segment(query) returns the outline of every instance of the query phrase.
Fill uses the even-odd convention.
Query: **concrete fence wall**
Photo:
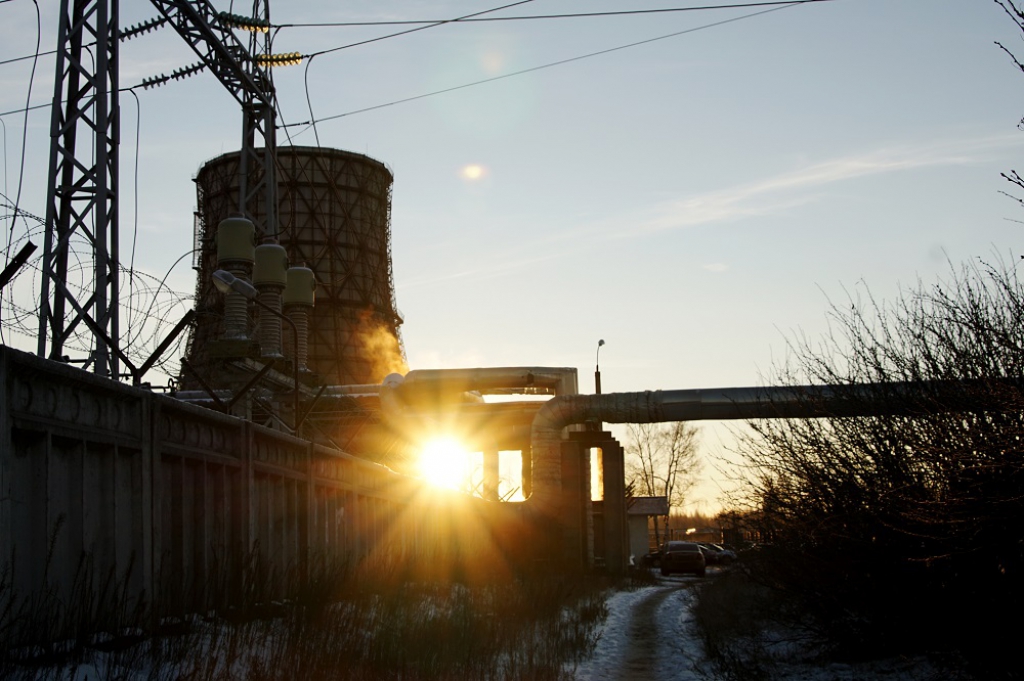
[[[255,588],[277,590],[293,569],[304,569],[317,560],[353,565],[384,556],[393,561],[441,561],[440,556],[492,556],[500,562],[504,536],[515,534],[518,518],[498,505],[450,494],[427,493],[413,481],[373,463],[234,418],[94,376],[84,371],[0,346],[0,564],[19,595],[46,587],[69,596],[84,565],[99,579],[113,573],[132,592],[154,602],[196,609]]]

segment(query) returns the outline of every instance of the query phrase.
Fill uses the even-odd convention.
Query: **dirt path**
[[[686,681],[695,678],[689,657],[697,652],[698,644],[691,639],[687,625],[692,592],[690,588],[696,580],[692,578],[673,578],[637,591],[616,593],[608,600],[609,614],[602,630],[593,656],[576,670],[576,681]]]
[[[662,605],[668,597],[681,587],[673,586],[654,589],[632,608],[627,634],[628,644],[620,664],[617,678],[623,681],[648,681],[658,677],[659,662],[663,656],[659,654],[671,633],[664,631],[666,623],[658,615]]]
[[[675,576],[638,590],[612,593],[607,601],[608,615],[600,631],[593,655],[575,669],[575,681],[706,681],[713,676],[710,668],[701,665],[702,645],[692,628],[691,610],[695,595],[694,587],[702,581],[697,578]],[[841,663],[825,664],[815,657],[797,658],[774,669],[773,678],[807,681],[818,680],[856,679],[860,681],[921,681],[943,677],[940,672],[925,658],[900,657],[867,662],[856,665]]]

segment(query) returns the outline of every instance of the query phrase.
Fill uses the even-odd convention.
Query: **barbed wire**
[[[128,294],[120,300],[122,324],[119,340],[123,353],[138,366],[147,360],[194,303],[192,294],[173,289],[167,281],[178,265],[192,254],[190,250],[177,259],[162,277],[136,269],[121,267],[122,295]],[[29,342],[33,349],[38,337],[39,301],[42,279],[42,253],[27,261],[8,283],[0,308],[0,323],[5,333]],[[94,267],[91,244],[85,236],[75,234],[69,242],[66,284],[69,293],[83,300],[91,294],[94,284]],[[153,365],[170,380],[180,374],[180,357],[187,342],[187,334],[181,334]],[[31,239],[40,244],[44,235],[45,220],[19,209],[18,214],[26,228],[12,242],[11,252],[16,252]],[[64,343],[69,352],[86,356],[93,350],[93,333],[81,323]],[[13,204],[0,201],[0,207],[13,211]],[[0,216],[0,222],[14,218],[12,212]]]

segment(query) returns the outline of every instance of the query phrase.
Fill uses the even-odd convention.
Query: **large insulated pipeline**
[[[441,405],[480,403],[484,394],[549,394],[560,395],[575,394],[577,390],[577,371],[573,368],[525,367],[483,368],[409,371],[407,375],[393,374],[386,377],[380,387],[379,393],[382,416],[396,427],[403,421],[423,419]]]
[[[391,420],[414,417],[419,406],[426,413],[443,404],[475,402],[483,402],[482,394],[549,394],[560,395],[575,394],[577,389],[576,369],[570,368],[526,367],[484,368],[433,370],[413,370],[404,375],[391,373],[383,382],[380,390],[381,406],[385,418]]]
[[[922,414],[968,408],[1005,409],[987,383],[964,381],[923,381],[840,385],[724,388],[558,396],[545,403],[535,415],[531,433],[531,451],[534,478],[533,493],[528,501],[541,511],[555,512],[560,491],[560,446],[563,428],[593,420],[614,423],[652,423],[703,420],[723,420],[773,418],[803,418]]]
[[[768,409],[782,407],[779,401],[783,394],[773,394],[772,389],[752,388],[733,388],[709,390],[647,391],[634,393],[614,393],[599,395],[568,395],[555,397],[544,404],[535,415],[531,432],[531,449],[533,480],[533,492],[528,501],[541,512],[555,513],[561,489],[561,463],[560,450],[563,429],[571,425],[594,421],[613,423],[653,423],[685,420],[750,418],[765,414]],[[796,391],[791,398],[802,394]]]
[[[453,393],[474,391],[483,394],[551,394],[558,395],[573,394],[577,392],[576,370],[572,368],[532,367],[490,367],[478,368],[410,371],[405,377],[403,391],[408,394],[419,391]]]
[[[558,513],[561,493],[561,455],[562,431],[567,427],[592,421],[612,423],[652,423],[681,421],[768,418],[810,418],[830,416],[866,416],[884,414],[910,414],[964,407],[964,382],[908,382],[878,384],[719,388],[584,395],[560,393],[539,407],[531,426],[532,494],[525,503],[539,514],[552,516]],[[474,390],[485,393],[532,386],[553,392],[570,387],[575,392],[576,369],[527,368],[491,368],[410,372],[406,377],[395,374],[387,378],[381,391],[381,407],[385,414],[396,418],[411,415],[410,403],[422,398]],[[976,407],[985,397],[972,390],[969,402]]]

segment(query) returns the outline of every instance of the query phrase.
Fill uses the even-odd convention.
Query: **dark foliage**
[[[749,504],[757,510],[762,536],[771,543],[758,552],[758,577],[800,603],[813,629],[837,655],[850,658],[907,652],[958,651],[989,679],[1016,674],[1014,654],[1019,627],[1014,624],[1024,597],[1024,335],[1024,289],[1012,268],[982,265],[955,272],[947,283],[907,292],[894,304],[849,305],[832,309],[834,332],[820,348],[797,347],[797,367],[779,378],[792,383],[863,384],[926,382],[910,394],[880,385],[859,398],[887,405],[899,401],[901,416],[761,421],[741,452],[750,471]]]

